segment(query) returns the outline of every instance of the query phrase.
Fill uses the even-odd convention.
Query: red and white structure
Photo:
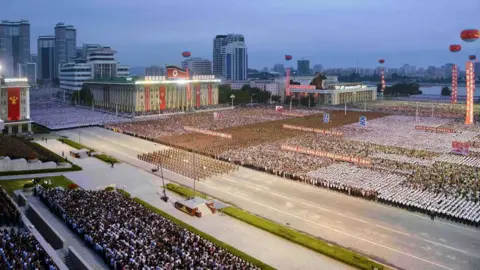
[[[30,110],[30,100],[28,78],[5,78],[0,83],[0,120],[1,118],[3,123],[0,134],[4,128],[8,129],[8,134],[21,133],[28,131],[31,132]],[[24,129],[25,125],[27,129]]]
[[[385,61],[384,59],[380,59],[379,58],[378,63],[382,65],[380,69],[381,83],[381,95],[383,99],[383,95],[386,88],[385,75],[383,64],[385,63]]]
[[[475,89],[475,80],[474,63],[471,61],[467,61],[466,68],[466,86],[467,94],[466,107],[466,111],[465,124],[469,125],[473,124],[474,119],[473,116],[474,93]]]
[[[458,91],[458,83],[457,85],[458,79],[458,67],[457,65],[453,65],[452,68],[452,87],[451,102],[452,104],[456,104],[457,103]]]

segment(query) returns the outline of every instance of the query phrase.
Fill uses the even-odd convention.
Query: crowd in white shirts
[[[63,129],[86,126],[102,125],[108,123],[114,123],[132,121],[130,118],[121,117],[114,114],[105,113],[98,111],[82,107],[76,107],[64,104],[56,103],[51,102],[51,103],[36,104],[31,106],[31,119],[35,122],[50,129]]]
[[[37,192],[45,204],[55,213],[64,220],[68,227],[83,238],[86,244],[101,256],[110,269],[140,269],[144,270],[171,269],[259,269],[259,268],[205,239],[181,227],[172,221],[146,208],[133,200],[117,192],[99,191],[73,190],[66,191],[55,189],[46,190],[39,186]]]

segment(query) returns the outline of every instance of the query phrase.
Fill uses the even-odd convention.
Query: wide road
[[[336,192],[291,181],[278,177],[241,167],[239,171],[197,182],[197,189],[249,211],[319,237],[359,251],[403,269],[480,269],[480,229],[437,219],[433,222],[426,216],[341,194]],[[163,146],[147,141],[95,127],[59,132],[60,135],[66,135],[77,141],[79,134],[82,143],[115,156],[138,167],[149,168],[154,167],[136,159],[138,153],[164,148]],[[175,182],[192,186],[192,180],[167,171],[165,177]]]

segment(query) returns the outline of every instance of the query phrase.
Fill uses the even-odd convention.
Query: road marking
[[[350,219],[366,224],[370,225],[399,234],[416,239],[418,239],[435,245],[440,246],[466,254],[469,252],[452,247],[436,242],[415,236],[408,233],[403,232],[383,226],[377,224],[373,224],[364,220],[356,218],[343,214],[337,212],[329,209],[324,208],[314,204],[305,202],[300,199],[296,199],[301,203],[310,207],[319,209]],[[249,184],[244,183],[240,183],[239,181],[232,180],[223,176],[219,176],[223,179],[227,181],[246,186],[251,188],[258,189],[258,186],[253,187]],[[289,197],[275,192],[269,191],[264,191],[263,192],[288,200],[293,200]]]
[[[90,136],[97,137],[101,139],[121,146],[129,149],[134,150],[140,153],[144,153],[149,151],[129,146],[115,141],[107,138],[103,136],[95,134],[93,134],[87,131],[83,130],[82,133],[89,134]],[[77,134],[73,134],[68,131],[59,131],[62,132],[65,134],[71,134],[71,137],[75,137],[73,136]],[[161,145],[167,149],[169,147]]]
[[[215,189],[228,194],[232,196],[237,197],[261,206],[284,214],[304,221],[327,229],[356,239],[386,249],[393,251],[418,260],[449,270],[453,270],[453,269],[443,265],[409,254],[393,248],[376,243],[371,241],[339,230],[307,219],[301,217],[267,205],[255,201],[228,191],[225,191],[221,189],[202,182],[198,182],[213,189]]]
[[[283,183],[292,187],[296,189],[303,188],[302,192],[315,193],[319,193],[326,194],[329,196],[333,196],[340,197],[345,200],[353,200],[378,207],[381,207],[389,210],[393,210],[409,215],[428,220],[431,219],[428,217],[400,209],[396,207],[387,206],[381,203],[373,202],[363,199],[352,196],[347,196],[338,192],[325,188],[317,188],[311,189],[312,185],[295,181],[283,181]],[[450,222],[446,222],[438,219],[434,222],[443,224],[449,226],[455,227],[459,229],[465,230],[477,233],[480,233],[480,230],[454,224]],[[278,180],[285,180],[284,178],[277,176],[273,175],[269,175],[269,176],[281,178]],[[253,177],[251,177],[246,180],[258,180]],[[247,168],[241,167],[241,169],[248,170],[253,170]],[[236,177],[244,179],[241,175]],[[305,188],[309,188],[311,190],[305,190]],[[262,173],[260,172],[254,171],[257,173]]]
[[[452,269],[434,262],[429,261],[415,256],[392,248],[385,246],[379,244],[366,239],[361,238],[357,236],[341,231],[337,229],[326,226],[318,223],[289,213],[252,200],[218,188],[201,182],[198,183],[220,191],[251,202],[259,205],[285,214],[316,225],[348,236],[383,248],[414,258],[419,260],[425,262],[432,264],[445,269],[454,270]],[[111,151],[121,154],[129,159],[133,159],[142,163],[149,163],[141,161],[135,158],[121,152],[117,150],[109,149]],[[96,135],[90,134],[92,135],[117,144],[127,148],[133,149],[121,143],[114,142],[104,137]],[[463,229],[472,230],[470,231],[478,232],[475,230],[473,230],[448,223],[442,222],[447,225],[454,226]],[[171,173],[176,174],[188,179],[189,178],[169,170],[166,170]],[[342,198],[346,198],[346,196],[342,196]],[[173,181],[172,178],[168,180]],[[422,216],[415,215],[415,216],[422,217]],[[352,197],[351,199],[357,199]]]

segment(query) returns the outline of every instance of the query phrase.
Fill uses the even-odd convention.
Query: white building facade
[[[60,88],[70,92],[81,90],[84,82],[91,79],[99,79],[123,77],[128,77],[130,74],[129,66],[121,65],[115,60],[114,54],[117,53],[109,47],[105,47],[100,45],[85,44],[84,47],[86,58],[75,59],[75,63],[70,63],[62,65],[60,69]]]
[[[229,80],[247,80],[248,57],[248,53],[246,43],[239,41],[235,41],[237,42],[232,42],[222,47],[221,51],[223,64],[222,78]]]
[[[184,69],[188,69],[190,74],[195,75],[208,75],[212,74],[212,64],[209,59],[204,59],[196,57],[194,58],[190,58],[182,62],[182,68]]]

